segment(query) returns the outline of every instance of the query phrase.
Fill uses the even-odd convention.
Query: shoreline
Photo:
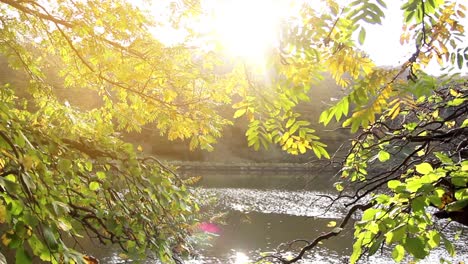
[[[315,162],[303,163],[239,163],[217,162],[210,162],[188,161],[165,161],[169,164],[176,167],[180,171],[189,170],[212,171],[220,170],[231,171],[308,171],[320,169],[323,169],[323,165]],[[335,168],[329,164],[324,166],[330,167],[331,170]]]

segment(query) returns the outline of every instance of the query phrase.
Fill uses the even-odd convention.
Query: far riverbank
[[[191,170],[204,171],[256,171],[254,172],[263,171],[273,172],[304,171],[314,171],[326,169],[333,170],[337,169],[328,162],[320,162],[298,163],[239,163],[217,162],[207,162],[185,161],[168,161],[168,163],[174,166],[178,167],[178,170],[183,171]]]

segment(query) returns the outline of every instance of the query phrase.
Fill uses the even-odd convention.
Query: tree
[[[402,6],[406,26],[401,42],[415,42],[415,53],[398,69],[381,69],[359,49],[354,36],[358,35],[358,42],[365,42],[365,23],[378,24],[384,15],[385,1],[355,1],[345,8],[332,0],[323,1],[328,12],[319,12],[307,3],[301,5],[300,14],[283,21],[279,46],[268,51],[267,66],[274,78],[264,79],[262,70],[237,59],[228,59],[213,41],[189,25],[184,42],[166,46],[150,32],[165,22],[179,28],[206,15],[198,1],[179,1],[171,5],[169,21],[161,21],[140,10],[139,6],[122,0],[96,1],[22,1],[0,0],[0,51],[8,59],[10,67],[26,73],[27,87],[3,86],[1,91],[0,150],[0,168],[2,244],[15,250],[17,263],[31,262],[31,254],[50,262],[85,262],[85,258],[66,241],[79,241],[80,235],[86,233],[104,243],[115,243],[133,257],[144,257],[149,249],[164,262],[171,262],[172,248],[184,243],[196,218],[197,207],[190,189],[172,170],[154,158],[141,156],[132,146],[119,138],[118,131],[139,131],[143,125],[151,124],[170,139],[188,139],[192,148],[212,149],[223,128],[232,123],[220,110],[222,105],[232,105],[236,109],[233,118],[245,117],[250,123],[246,134],[250,146],[256,149],[274,142],[293,155],[312,150],[318,158],[329,156],[322,142],[294,108],[299,102],[310,100],[306,92],[328,72],[347,92],[346,96],[322,114],[320,121],[325,124],[348,117],[342,124],[363,133],[353,145],[343,171],[343,176],[366,186],[356,194],[351,213],[358,209],[367,209],[357,232],[353,260],[357,260],[364,249],[373,254],[385,239],[395,244],[395,259],[400,259],[404,249],[419,259],[440,240],[431,220],[425,224],[425,230],[405,229],[397,239],[395,233],[405,221],[421,222],[430,203],[440,207],[450,217],[466,204],[466,163],[463,154],[465,141],[466,85],[441,84],[420,69],[432,59],[462,68],[466,61],[467,48],[462,46],[464,5],[454,2],[409,0]],[[63,87],[79,93],[88,92],[96,95],[98,104],[90,109],[78,103],[72,105],[57,90]],[[366,164],[373,162],[372,157],[385,161],[390,159],[401,164],[381,175],[368,176]],[[459,158],[448,148],[432,149],[433,143],[448,139],[460,144]],[[375,192],[372,204],[360,204],[363,193]],[[407,153],[407,148],[414,147],[409,139],[421,140],[416,154]],[[381,187],[388,183],[395,195],[380,195]],[[442,191],[454,194],[453,202],[442,201]],[[425,109],[432,121],[427,121],[416,109]],[[423,239],[416,239],[414,234],[431,229]],[[393,222],[381,224],[383,216],[393,215]],[[315,245],[312,241],[295,260]],[[388,143],[401,142],[395,150]],[[333,230],[332,235],[341,232],[339,228]]]
[[[144,124],[151,124],[170,139],[189,139],[193,148],[211,149],[223,126],[231,123],[219,113],[219,105],[230,103],[233,95],[242,94],[244,98],[246,78],[237,79],[239,68],[223,74],[216,73],[214,67],[221,64],[217,55],[183,44],[169,47],[164,45],[149,32],[149,28],[157,26],[158,21],[152,21],[149,15],[141,12],[138,7],[124,1],[15,1],[3,0],[1,4],[1,53],[6,57],[11,68],[25,73],[26,87],[2,86],[0,144],[1,200],[2,244],[15,251],[17,264],[31,262],[34,255],[45,261],[82,263],[86,260],[79,251],[79,239],[84,234],[104,244],[118,244],[124,252],[134,258],[143,258],[149,250],[164,262],[171,262],[172,248],[182,246],[196,219],[197,206],[190,191],[179,177],[156,159],[139,155],[132,146],[119,138],[118,131],[139,131]],[[72,105],[74,94],[59,92],[63,87],[79,94],[87,93],[99,98],[92,108],[81,101]],[[301,128],[303,135],[292,141],[305,140],[309,128]],[[178,8],[173,15],[175,24],[178,16]]]
[[[405,30],[400,38],[402,43],[412,41],[415,45],[415,51],[401,67],[396,69],[375,68],[363,57],[347,57],[348,49],[354,50],[350,34],[358,29],[358,42],[363,42],[366,35],[362,23],[379,23],[384,14],[382,10],[385,6],[384,1],[355,1],[339,12],[334,3],[329,0],[330,14],[338,14],[329,35],[347,36],[347,43],[340,39],[335,39],[334,55],[338,61],[329,68],[338,83],[344,82],[343,77],[345,72],[352,78],[350,84],[343,83],[349,90],[348,94],[321,115],[320,122],[327,124],[334,118],[338,121],[352,112],[342,124],[353,132],[358,132],[343,163],[341,177],[346,183],[338,182],[334,185],[340,193],[331,203],[343,202],[350,209],[340,224],[329,232],[307,242],[293,258],[283,258],[281,253],[268,256],[284,263],[292,263],[297,261],[321,241],[339,235],[354,213],[359,210],[363,212],[361,219],[355,225],[355,241],[350,262],[355,263],[365,254],[372,255],[385,246],[391,248],[394,261],[401,261],[407,253],[416,259],[422,259],[434,248],[442,244],[451,255],[455,254],[452,244],[434,218],[449,218],[464,225],[468,224],[467,167],[467,87],[466,78],[460,78],[457,74],[435,77],[427,75],[422,69],[433,58],[442,66],[461,69],[466,65],[468,48],[457,42],[464,34],[464,28],[459,22],[465,15],[466,7],[459,3],[448,1],[406,1],[401,7],[404,12]],[[364,64],[346,64],[363,58]],[[437,212],[431,213],[430,207],[437,208]],[[346,55],[339,57],[343,50]],[[313,39],[307,36],[306,41]],[[312,46],[309,41],[307,47]]]
[[[146,257],[148,249],[163,262],[170,262],[173,247],[183,244],[196,217],[197,207],[191,193],[180,178],[156,159],[139,155],[131,144],[121,141],[116,130],[140,130],[141,126],[157,119],[157,127],[170,138],[184,138],[192,136],[197,144],[207,149],[226,121],[215,112],[215,106],[226,97],[213,95],[216,87],[203,88],[205,81],[214,78],[212,73],[201,73],[202,69],[193,63],[191,49],[181,47],[167,48],[153,38],[145,28],[152,24],[136,7],[129,3],[117,1],[53,1],[40,3],[35,1],[0,1],[1,42],[0,49],[12,68],[26,73],[27,87],[13,87],[4,84],[1,89],[0,158],[2,244],[16,253],[16,263],[30,263],[33,255],[54,263],[83,263],[87,260],[79,251],[80,239],[84,234],[104,244],[116,244],[131,257],[138,258]],[[92,92],[99,98],[99,106],[88,110],[79,104],[72,105],[63,98],[57,96],[59,89],[64,87],[75,91],[79,94]]]
[[[346,155],[341,172],[341,178],[350,182],[337,182],[335,185],[339,193],[330,206],[340,202],[350,209],[340,224],[329,232],[316,238],[300,249],[300,253],[292,259],[281,259],[285,263],[294,263],[321,241],[339,235],[356,211],[363,211],[362,217],[355,224],[355,241],[350,262],[355,263],[365,254],[372,255],[382,248],[391,249],[393,259],[399,263],[408,254],[417,259],[423,259],[433,249],[443,244],[451,256],[455,254],[451,239],[444,234],[445,223],[439,223],[436,218],[447,218],[468,226],[468,203],[466,194],[468,185],[467,162],[467,85],[466,80],[437,82],[437,88],[428,95],[420,97],[416,102],[406,104],[399,109],[389,108],[374,122],[358,133]],[[435,83],[435,78],[426,77]]]

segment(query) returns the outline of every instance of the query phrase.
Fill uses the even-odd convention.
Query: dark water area
[[[274,251],[280,244],[297,239],[311,240],[324,232],[329,232],[332,228],[326,226],[332,221],[340,222],[347,210],[338,204],[332,208],[328,207],[330,200],[325,196],[337,194],[332,185],[334,181],[332,171],[322,171],[320,175],[313,176],[313,172],[277,173],[273,172],[239,173],[221,173],[184,172],[189,175],[194,176],[202,175],[203,179],[199,183],[197,191],[205,197],[215,197],[215,203],[209,208],[210,212],[222,215],[220,223],[216,224],[216,235],[208,235],[202,232],[195,236],[195,255],[185,262],[189,264],[216,263],[236,264],[253,263],[261,257],[262,253]],[[300,263],[348,263],[348,258],[351,253],[353,240],[352,219],[347,228],[338,236],[325,241],[307,255]],[[453,237],[459,231],[459,239],[454,242],[457,253],[456,257],[452,258],[441,248],[436,249],[425,259],[418,263],[440,263],[441,256],[454,262],[452,263],[468,262],[468,228],[452,223],[443,232],[449,237]],[[99,258],[102,263],[126,263],[119,259],[118,254],[108,248],[93,245],[90,249],[90,253]],[[394,263],[390,256],[392,250],[384,250],[382,254],[378,253],[374,256],[362,259],[359,263]],[[144,263],[159,263],[154,260],[148,260]],[[409,263],[408,258],[401,263]],[[290,250],[292,256],[294,250]]]
[[[293,190],[326,191],[333,190],[332,184],[336,179],[336,169],[320,169],[309,171],[293,171],[289,172],[279,171],[261,171],[231,172],[227,173],[219,172],[205,172],[201,171],[197,172],[183,172],[187,175],[192,176],[202,176],[201,180],[198,185],[202,188],[207,189],[219,188],[255,190],[274,190],[295,191]]]

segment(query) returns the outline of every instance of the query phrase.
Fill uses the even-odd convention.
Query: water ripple
[[[255,189],[227,188],[212,188],[208,189],[203,189],[202,192],[218,196],[218,206],[226,210],[234,210],[244,212],[252,212],[286,214],[289,215],[337,219],[342,218],[345,212],[345,208],[339,204],[333,206],[328,208],[331,200],[325,196],[331,195],[329,193],[306,191],[263,190]]]

